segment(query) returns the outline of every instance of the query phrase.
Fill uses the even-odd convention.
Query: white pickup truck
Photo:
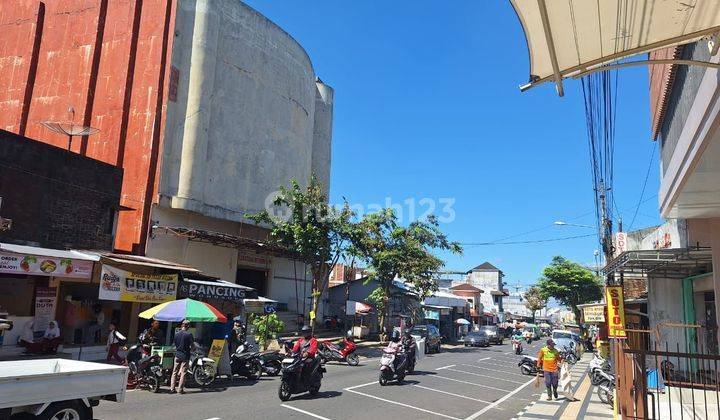
[[[61,359],[38,359],[31,360],[0,362],[0,420],[5,420],[18,413],[28,413],[44,420],[93,420],[92,407],[98,405],[101,399],[119,402],[124,400],[127,384],[128,368],[121,366]]]

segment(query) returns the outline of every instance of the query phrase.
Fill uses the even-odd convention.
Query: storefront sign
[[[92,276],[93,261],[66,259],[36,255],[29,255],[10,253],[0,253],[0,273],[20,274],[74,278],[83,278],[88,279]]]
[[[606,295],[608,319],[608,333],[609,337],[622,338],[626,338],[625,325],[624,299],[622,286],[606,286]]]
[[[427,319],[435,320],[439,320],[440,315],[440,311],[432,309],[429,309],[425,308],[424,311],[424,318]]]
[[[160,303],[173,300],[175,299],[178,285],[178,275],[147,275],[134,273],[112,267],[104,264],[102,267],[99,292],[99,299],[130,302],[153,303]]]
[[[36,331],[45,331],[51,321],[55,320],[56,298],[56,288],[37,287],[35,295],[35,314],[33,328]]]
[[[225,345],[225,339],[214,339],[212,342],[211,347],[208,353],[208,357],[215,361],[217,365],[218,364],[223,353]]]
[[[618,232],[616,235],[616,255],[627,251],[627,233],[623,232]]]
[[[604,315],[605,307],[603,306],[593,306],[589,307],[583,307],[583,316],[584,322],[589,323],[600,323],[605,322],[605,313]]]
[[[178,293],[180,297],[188,297],[199,300],[210,299],[226,300],[231,301],[236,301],[240,302],[246,298],[245,290],[241,288],[228,286],[220,284],[215,285],[186,282],[180,282]]]

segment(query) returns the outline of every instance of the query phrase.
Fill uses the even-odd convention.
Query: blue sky
[[[581,87],[576,81],[567,82],[565,98],[556,97],[554,86],[546,85],[521,94],[516,86],[527,81],[529,68],[524,34],[508,1],[311,1],[250,0],[246,2],[282,27],[303,45],[313,62],[316,74],[335,89],[331,198],[336,203],[344,197],[356,204],[386,203],[386,197],[408,209],[405,200],[415,199],[416,215],[429,207],[418,202],[420,198],[454,198],[455,221],[441,225],[452,239],[464,243],[489,242],[535,230],[507,241],[532,241],[595,233],[587,228],[552,226],[557,219],[579,224],[595,224],[593,199]],[[627,230],[638,202],[655,143],[650,140],[647,67],[623,70],[620,76],[616,127],[615,196]],[[504,270],[508,284],[535,282],[543,268],[555,254],[592,265],[598,239],[591,237],[557,242],[467,247],[462,256],[446,255],[448,270],[467,270],[487,260]],[[654,156],[645,194],[634,224],[634,229],[660,223],[657,206],[659,156]]]

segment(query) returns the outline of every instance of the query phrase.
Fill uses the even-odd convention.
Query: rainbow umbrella
[[[146,319],[154,319],[160,321],[165,321],[178,322],[185,320],[196,322],[227,322],[227,318],[216,308],[209,304],[191,299],[181,299],[160,304],[140,313],[139,317]]]

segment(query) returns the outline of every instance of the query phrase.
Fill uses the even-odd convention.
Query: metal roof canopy
[[[627,251],[610,261],[603,270],[607,274],[617,273],[630,274],[640,274],[656,276],[662,276],[668,278],[684,278],[705,271],[712,271],[712,253],[710,248],[698,247],[696,248],[687,248],[652,250],[634,251]]]
[[[522,25],[527,41],[531,71],[529,82],[519,87],[523,91],[549,81],[554,81],[559,95],[563,96],[563,78],[571,77],[576,78],[598,71],[647,64],[684,64],[720,68],[720,64],[689,60],[642,60],[609,64],[628,57],[672,46],[696,41],[704,37],[712,36],[712,56],[718,51],[718,34],[720,30],[720,0],[604,0],[600,1],[576,0],[557,1],[535,0],[510,0]]]

